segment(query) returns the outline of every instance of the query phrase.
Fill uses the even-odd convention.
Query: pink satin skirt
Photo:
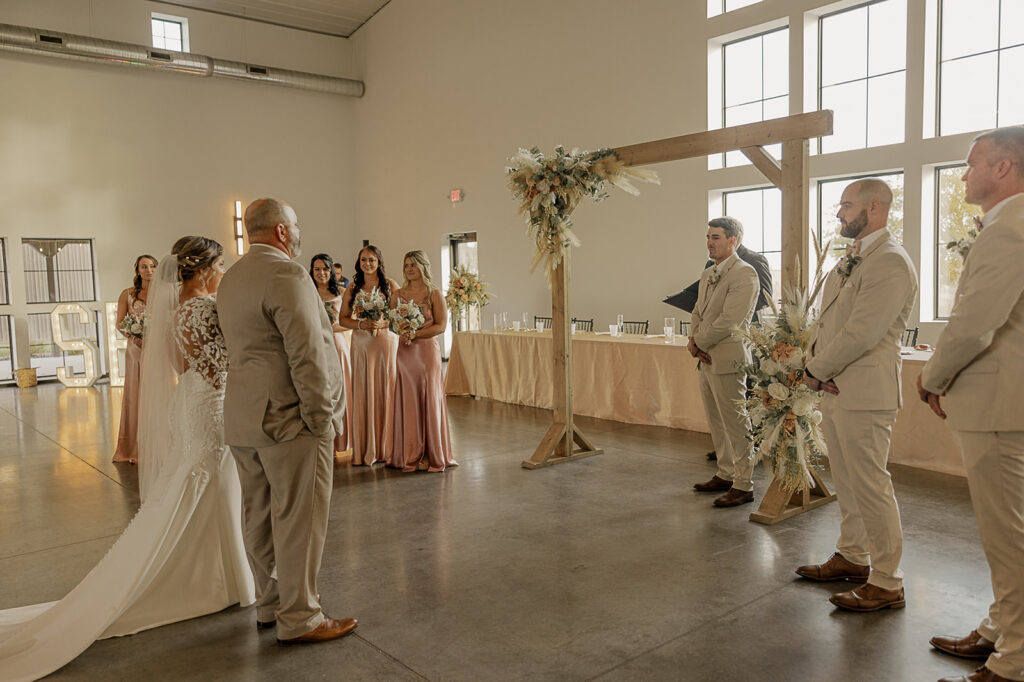
[[[351,357],[352,391],[349,402],[352,417],[351,442],[353,450],[352,465],[368,465],[384,461],[393,424],[393,414],[398,336],[384,330],[376,336],[367,331],[355,330],[352,335]]]
[[[336,434],[334,448],[336,452],[343,452],[352,448],[352,411],[353,407],[352,374],[352,367],[350,359],[350,346],[347,336],[343,333],[334,332],[335,345],[338,353],[343,375],[344,393],[346,401],[346,410],[341,432]]]
[[[458,466],[452,454],[442,376],[441,352],[438,337],[413,340],[410,346],[399,340],[397,359],[397,376],[395,392],[394,425],[388,455],[388,465],[411,472],[425,464],[430,472],[441,472],[447,467]]]
[[[126,349],[126,358],[119,433],[115,452],[112,461],[138,463],[138,422],[142,350],[129,339]]]

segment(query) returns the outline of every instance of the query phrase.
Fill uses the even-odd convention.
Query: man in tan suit
[[[872,611],[905,606],[900,563],[902,548],[901,520],[891,478],[886,468],[892,427],[901,403],[899,346],[918,288],[917,274],[906,252],[886,227],[893,193],[885,183],[875,178],[856,181],[844,189],[838,214],[842,235],[855,240],[842,260],[826,279],[817,326],[805,370],[805,380],[812,389],[825,391],[822,402],[822,427],[841,515],[840,532],[834,555],[823,564],[802,566],[796,572],[805,578],[821,581],[847,580],[868,583],[854,590],[831,595],[830,602],[841,608],[856,611]]]
[[[252,248],[223,278],[216,305],[229,356],[225,404],[225,438],[235,458],[242,486],[244,538],[249,562],[255,578],[257,602],[257,630],[276,626],[278,641],[285,644],[325,641],[348,634],[357,627],[355,619],[334,620],[323,615],[316,585],[328,519],[333,473],[333,437],[344,415],[345,404],[339,360],[333,344],[331,324],[310,276],[292,258],[299,254],[300,236],[295,213],[291,207],[274,199],[258,199],[248,206],[244,220]]]
[[[961,450],[981,540],[990,568],[994,600],[985,619],[967,637],[934,637],[930,642],[940,650],[959,657],[987,659],[986,664],[967,677],[949,678],[969,681],[1024,680],[1024,150],[1024,127],[999,129],[976,137],[967,159],[966,201],[984,209],[981,232],[966,257],[950,319],[938,340],[935,353],[925,366],[918,387],[922,399],[948,423]],[[945,412],[939,400],[946,395]]]
[[[735,401],[744,399],[746,375],[736,369],[736,363],[750,363],[750,354],[743,344],[731,336],[734,329],[748,325],[753,314],[759,288],[757,271],[737,256],[736,249],[742,239],[742,224],[737,220],[727,216],[708,221],[707,248],[714,265],[704,270],[700,278],[697,301],[692,312],[688,350],[698,361],[701,394],[717,457],[718,471],[708,482],[694,484],[694,489],[700,492],[726,492],[714,500],[715,507],[733,507],[754,501],[752,475],[754,463],[752,447],[746,438],[750,424]]]

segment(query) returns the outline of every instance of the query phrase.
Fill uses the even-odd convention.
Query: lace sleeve
[[[196,297],[183,302],[178,310],[175,338],[176,344],[183,358],[183,368],[185,372],[195,371],[218,389],[223,387],[227,369],[227,354],[213,297]]]

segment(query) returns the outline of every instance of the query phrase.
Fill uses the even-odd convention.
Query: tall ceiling
[[[165,4],[175,5],[294,28],[343,37],[348,37],[391,0],[160,0]]]

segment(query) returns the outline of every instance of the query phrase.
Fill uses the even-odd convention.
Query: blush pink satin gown
[[[142,349],[129,339],[126,348],[126,357],[119,432],[116,448],[112,461],[138,463],[138,418]],[[145,303],[129,294],[128,313],[140,316],[145,313]]]
[[[350,358],[351,351],[348,336],[340,332],[334,332],[334,340],[343,373],[344,389],[347,407],[341,433],[336,435],[334,447],[336,452],[344,452],[352,448],[352,370]],[[340,314],[343,295],[325,301],[334,306],[336,319]]]
[[[441,472],[447,467],[458,466],[452,454],[443,384],[440,336],[415,340],[409,345],[399,338],[397,358],[397,372],[392,439],[388,453],[388,465],[409,472],[416,471],[423,461],[430,472]],[[430,302],[415,301],[421,307],[425,319],[424,327],[434,324]]]
[[[352,417],[351,442],[353,450],[352,466],[371,465],[377,462],[384,462],[392,429],[398,337],[387,329],[380,331],[375,337],[370,331],[353,330],[351,344],[351,359],[352,391],[349,404]]]

